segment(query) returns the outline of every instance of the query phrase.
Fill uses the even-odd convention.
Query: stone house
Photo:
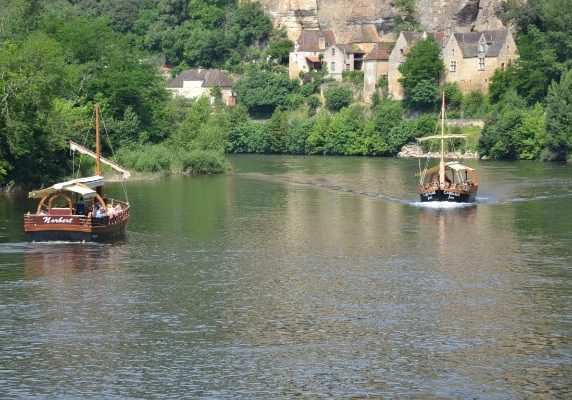
[[[372,50],[365,55],[363,64],[364,76],[364,89],[363,93],[364,101],[369,102],[371,101],[371,97],[376,90],[376,85],[380,77],[385,77],[387,80],[389,69],[389,58],[391,50],[394,46],[394,43],[388,42],[380,42],[375,45]]]
[[[514,62],[518,57],[516,44],[510,31],[506,29],[463,33],[454,33],[447,42],[442,53],[445,69],[444,82],[457,83],[463,94],[472,91],[480,91],[486,94],[492,76],[497,69],[503,70]]]
[[[402,31],[399,36],[389,57],[388,80],[388,97],[394,100],[403,100],[404,96],[403,87],[399,81],[402,76],[398,68],[405,62],[407,55],[414,44],[430,36],[434,38],[438,45],[442,48],[445,40],[443,32],[428,33],[424,32],[410,32]]]
[[[336,43],[336,39],[332,30],[303,29],[294,44],[294,51],[289,53],[289,77],[292,79],[299,77],[300,72],[307,72],[315,70],[320,70],[322,67],[322,60],[319,54],[323,55],[328,47]]]
[[[220,88],[223,104],[233,106],[236,104],[236,99],[232,89],[233,85],[233,81],[227,74],[220,70],[216,69],[192,69],[185,70],[178,74],[176,78],[167,83],[167,89],[171,91],[174,96],[182,96],[188,98],[196,98],[202,96],[209,96],[211,103],[215,100],[211,95],[211,89],[215,87]]]
[[[363,66],[363,59],[364,53],[359,46],[351,44],[335,44],[328,47],[323,54],[323,61],[325,66],[327,66],[327,71],[330,77],[334,78],[335,80],[342,81],[342,73],[345,71],[362,70]]]

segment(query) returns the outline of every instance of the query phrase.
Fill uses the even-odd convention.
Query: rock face
[[[275,26],[286,30],[290,39],[296,39],[302,29],[330,28],[334,30],[340,43],[348,43],[355,37],[356,31],[365,25],[375,25],[382,36],[390,36],[393,32],[393,23],[397,12],[391,0],[258,0],[262,5],[264,9],[273,19]],[[502,0],[415,0],[418,18],[423,28],[428,31],[445,30],[450,30],[454,32],[466,32],[474,30],[500,29],[502,24],[495,14],[495,10],[500,4]],[[240,0],[244,2],[252,0]]]

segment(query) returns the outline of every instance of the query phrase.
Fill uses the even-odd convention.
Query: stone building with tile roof
[[[214,100],[211,95],[211,89],[215,87],[220,87],[223,103],[227,105],[234,105],[235,99],[232,89],[234,82],[225,72],[217,69],[192,69],[185,70],[178,74],[174,79],[167,83],[167,89],[171,91],[173,95],[177,95],[189,98],[196,98],[202,96],[209,96],[213,102]]]
[[[445,66],[444,81],[452,83],[457,83],[463,93],[467,93],[471,91],[480,91],[486,94],[492,77],[497,69],[503,70],[513,63],[518,57],[516,44],[510,31],[506,29],[497,30],[461,33],[454,33],[449,39],[442,51],[442,56]]]
[[[301,31],[300,35],[294,44],[294,51],[289,54],[289,76],[291,79],[298,78],[301,72],[308,72],[314,70],[320,70],[322,66],[321,54],[323,56],[326,48],[336,43],[335,33],[331,30],[306,29]]]

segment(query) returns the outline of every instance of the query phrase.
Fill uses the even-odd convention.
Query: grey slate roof
[[[409,45],[415,44],[417,42],[423,39],[423,32],[404,31],[403,34],[406,41]],[[444,32],[428,32],[427,35],[428,37],[432,37],[437,43],[439,46],[443,46],[445,38]]]
[[[474,58],[478,57],[479,51],[479,40],[483,37],[485,38],[486,48],[485,57],[497,57],[506,41],[508,34],[508,29],[484,31],[462,33],[455,33],[454,36],[459,45],[463,54],[463,58]]]
[[[388,60],[392,49],[396,43],[390,42],[381,42],[376,44],[372,50],[365,56],[364,61],[373,60]]]
[[[185,70],[178,74],[176,78],[171,81],[167,84],[167,88],[183,88],[183,81],[202,81],[202,87],[212,87],[216,86],[223,87],[232,87],[233,83],[232,79],[222,71],[217,69],[209,69],[205,70],[197,69],[193,69],[189,70]]]
[[[318,30],[302,30],[297,40],[299,46],[298,51],[317,52],[323,50],[327,47],[331,45],[335,44],[335,36],[332,30],[327,30],[322,31]],[[320,38],[324,38],[325,42],[325,47],[322,48],[320,46]]]

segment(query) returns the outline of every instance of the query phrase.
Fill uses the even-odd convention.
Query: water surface
[[[132,213],[126,240],[114,244],[24,243],[21,214],[36,206],[17,193],[0,199],[0,397],[7,398],[378,398],[514,399],[519,398],[570,398],[572,369],[571,327],[572,303],[572,167],[556,164],[472,162],[482,183],[476,206],[440,208],[416,204],[415,189],[418,161],[376,158],[242,156],[232,158],[233,172],[217,177],[179,177],[127,184]],[[122,196],[120,185],[109,187],[108,195]]]

